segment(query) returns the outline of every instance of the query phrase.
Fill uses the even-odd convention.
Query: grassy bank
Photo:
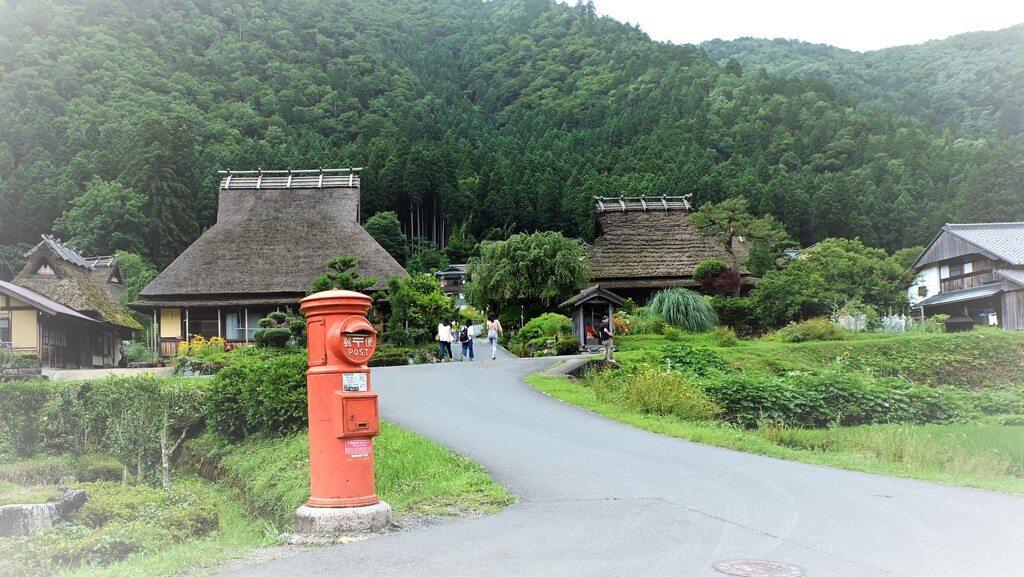
[[[720,347],[712,334],[683,336],[682,341],[672,342],[661,335],[650,334],[616,338],[616,359],[623,368],[605,377],[581,380],[535,375],[527,379],[532,386],[572,404],[640,428],[701,443],[781,458],[853,470],[1024,494],[1024,427],[1018,425],[1024,392],[1024,334],[982,329],[967,334],[856,335],[845,341],[787,343],[769,340],[739,341]],[[829,404],[841,400],[848,404],[828,427],[798,427],[775,415],[801,416],[830,410]],[[904,418],[942,420],[941,424],[895,423],[897,412],[887,418],[889,401],[900,401]],[[864,425],[840,426],[856,407],[865,411]],[[787,412],[778,412],[780,396],[797,405]],[[671,369],[672,375],[664,385],[650,384]],[[732,391],[727,399],[708,398],[704,389],[715,394]],[[736,420],[742,411],[761,417]],[[886,387],[896,387],[894,395],[885,396]],[[717,414],[712,405],[716,402],[724,402]],[[788,396],[808,391],[816,393],[799,397]],[[906,402],[908,393],[919,400]],[[774,407],[757,403],[775,401]],[[809,408],[801,403],[821,403]]]
[[[380,436],[374,440],[376,489],[380,499],[388,503],[396,515],[443,514],[457,515],[477,511],[492,512],[514,502],[514,498],[502,487],[494,483],[479,465],[439,445],[382,420]],[[309,459],[308,436],[303,433],[281,438],[252,439],[242,444],[229,443],[215,436],[207,435],[188,444],[180,461],[180,468],[208,478],[232,489],[253,516],[266,520],[284,532],[291,529],[295,510],[309,499]]]
[[[309,498],[309,461],[308,436],[304,433],[284,437],[253,439],[236,444],[208,434],[187,443],[177,465],[176,484],[185,481],[184,473],[191,476],[187,482],[201,484],[201,492],[217,493],[216,529],[202,537],[178,542],[172,539],[161,541],[139,539],[116,527],[117,523],[146,523],[146,518],[161,518],[162,513],[145,506],[137,519],[122,509],[111,516],[117,518],[116,525],[82,529],[64,527],[59,533],[47,529],[26,538],[0,539],[0,552],[7,546],[31,554],[0,565],[0,576],[19,577],[58,575],[69,577],[146,575],[150,576],[199,575],[231,559],[247,556],[251,550],[281,543],[281,534],[292,529],[295,510]],[[381,434],[375,441],[376,488],[380,498],[390,504],[395,517],[427,515],[458,516],[477,515],[495,511],[515,501],[513,496],[491,480],[480,466],[448,449],[383,421]],[[16,500],[24,496],[48,496],[53,490],[40,484],[31,490],[7,482],[0,490],[0,499]],[[96,549],[83,552],[88,562],[68,567],[62,552],[83,550],[73,539],[100,542]],[[107,485],[105,491],[114,492],[113,502],[118,502],[117,485]],[[117,560],[104,557],[106,551],[118,554]],[[70,482],[70,489],[89,486]],[[140,548],[124,557],[130,546]],[[6,467],[17,470],[17,463]]]
[[[599,401],[591,390],[563,377],[532,375],[526,379],[530,385],[561,400],[638,428],[699,443],[779,458],[871,473],[981,488],[1002,492],[1024,494],[1024,480],[1021,475],[1024,427],[1004,427],[972,425],[877,425],[832,429],[789,429],[782,427],[747,430],[734,425],[713,421],[687,421],[671,415],[654,415],[640,410]]]

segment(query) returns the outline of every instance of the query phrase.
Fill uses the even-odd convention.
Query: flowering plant
[[[613,331],[613,335],[627,335],[633,327],[632,320],[627,316],[623,314],[615,314],[612,319]]]
[[[191,335],[191,340],[179,342],[177,356],[182,357],[188,356],[195,357],[206,357],[215,353],[224,352],[227,348],[227,343],[222,337],[216,336],[206,339],[200,335]]]
[[[627,313],[621,311],[613,315],[612,322],[614,335],[655,334],[659,334],[663,331],[664,322],[657,318],[643,313],[643,309],[637,309],[637,311],[632,313]]]

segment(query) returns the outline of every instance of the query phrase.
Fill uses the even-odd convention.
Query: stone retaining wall
[[[5,367],[0,370],[0,380],[30,380],[39,379],[41,376],[41,368],[37,367],[25,368],[13,368]]]

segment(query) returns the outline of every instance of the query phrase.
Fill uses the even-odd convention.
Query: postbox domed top
[[[300,302],[316,298],[355,298],[359,300],[373,300],[367,295],[355,291],[336,289],[331,289],[333,290],[322,291],[309,295],[300,300]]]
[[[372,298],[367,295],[353,291],[335,289],[314,293],[300,300],[300,310],[305,311],[307,316],[315,309],[326,313],[330,312],[355,313],[365,314],[372,304]]]

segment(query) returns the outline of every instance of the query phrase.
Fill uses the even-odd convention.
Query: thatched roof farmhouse
[[[178,342],[194,334],[223,337],[227,340],[249,342],[261,316],[273,310],[298,309],[298,301],[310,291],[316,278],[328,271],[326,263],[330,258],[353,253],[357,258],[357,268],[360,278],[376,277],[377,282],[370,290],[382,289],[391,276],[406,277],[405,269],[359,225],[360,187],[357,168],[304,171],[225,171],[220,184],[217,222],[178,257],[143,290],[133,308],[152,313],[160,326],[161,350],[165,355],[172,354]]]
[[[113,366],[117,363],[120,341],[131,338],[132,332],[143,328],[117,302],[124,289],[121,274],[115,256],[85,258],[73,248],[50,235],[43,235],[43,240],[25,254],[29,261],[9,285],[5,285],[0,310],[0,341],[5,341],[10,348],[39,353],[43,367],[58,368],[72,367]]]
[[[698,288],[699,283],[691,277],[694,268],[705,260],[716,258],[728,262],[728,256],[723,247],[704,237],[689,222],[691,206],[686,197],[634,198],[609,198],[597,197],[596,202],[597,238],[588,256],[592,274],[592,283],[625,298],[632,298],[639,304],[644,304],[655,291],[670,287]],[[741,264],[748,256],[747,242],[738,241],[732,246],[737,258]],[[748,287],[754,283],[747,271],[741,269],[741,284]]]

